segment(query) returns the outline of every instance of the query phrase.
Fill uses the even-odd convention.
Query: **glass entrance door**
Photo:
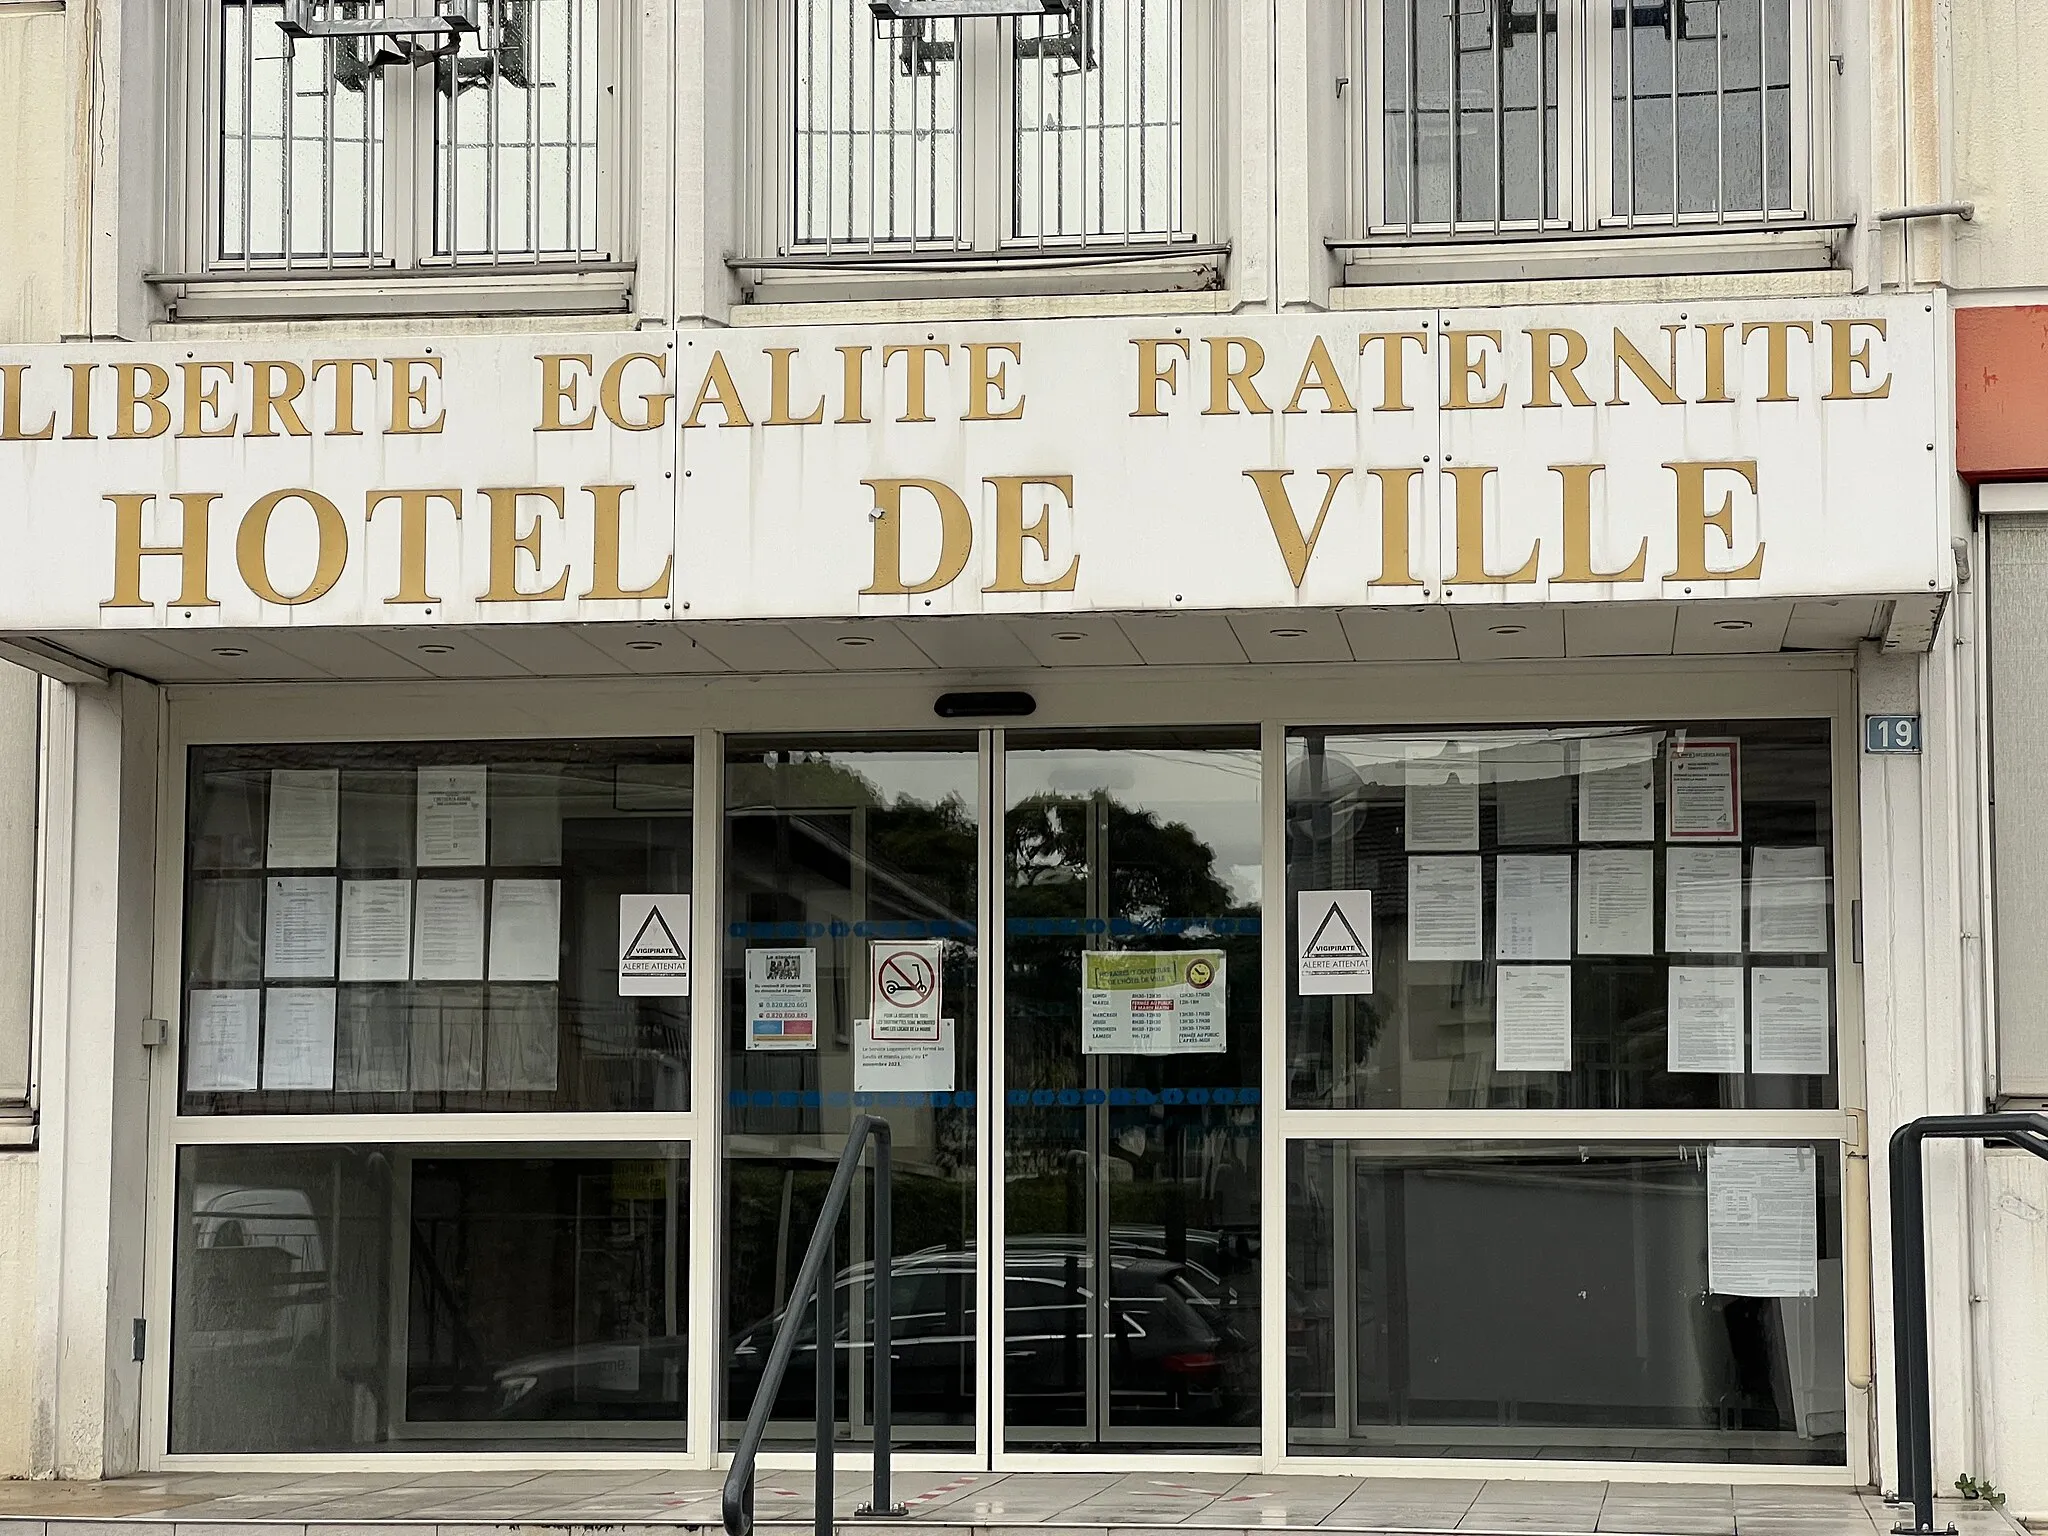
[[[1132,1449],[1222,1452],[1259,1448],[1259,932],[1261,916],[1260,757],[1255,733],[1185,733],[1053,740],[1011,735],[1003,756],[1003,988],[997,1024],[1004,1073],[1001,1112],[1003,1445],[1013,1451]]]

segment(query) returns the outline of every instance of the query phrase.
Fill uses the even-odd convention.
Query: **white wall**
[[[34,1153],[0,1153],[0,1478],[27,1476],[31,1469],[30,1422],[31,1385],[34,1379],[34,1339],[36,1255],[35,1226],[39,1164]]]

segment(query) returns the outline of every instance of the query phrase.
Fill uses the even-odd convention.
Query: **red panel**
[[[1958,473],[1970,480],[2048,480],[2048,306],[1960,308],[1955,313]]]

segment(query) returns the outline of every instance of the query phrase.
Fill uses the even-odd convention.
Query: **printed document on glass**
[[[1667,750],[1666,801],[1667,838],[1671,841],[1739,841],[1741,837],[1741,805],[1739,775],[1739,741],[1730,738],[1708,739],[1674,737]]]
[[[1502,961],[1567,960],[1572,957],[1572,857],[1568,855],[1500,855],[1496,858],[1496,957]]]
[[[1374,989],[1372,958],[1373,927],[1371,890],[1325,891],[1298,892],[1296,946],[1297,991],[1301,995],[1370,995]]]
[[[474,867],[486,864],[486,840],[488,768],[483,765],[417,769],[416,810],[416,863],[423,867]]]
[[[1583,955],[1646,955],[1654,952],[1653,915],[1654,854],[1652,850],[1587,848],[1579,854],[1578,921],[1578,952]]]
[[[480,879],[422,879],[416,884],[413,970],[416,981],[481,981],[484,974],[484,881]]]
[[[1655,760],[1658,737],[1649,735],[1586,738],[1579,743],[1579,835],[1582,842],[1651,842],[1655,836]]]
[[[1082,1045],[1084,1054],[1216,1054],[1226,1050],[1225,1002],[1227,991],[1225,955],[1220,951],[1089,951],[1082,952]]]
[[[1667,1004],[1667,1069],[1672,1072],[1739,1074],[1745,1070],[1744,1029],[1744,970],[1737,966],[1698,967],[1672,966],[1668,973]]]
[[[1751,972],[1751,1070],[1755,1073],[1825,1075],[1830,1071],[1830,972],[1823,966],[1755,967]]]
[[[876,1036],[869,1020],[856,1021],[854,1029],[854,1088],[856,1093],[951,1093],[956,1085],[955,1024],[952,1019],[941,1019],[937,1039],[927,1040]]]
[[[746,1049],[752,1051],[816,1050],[818,1037],[817,1018],[816,949],[807,947],[749,948],[745,952]]]
[[[1475,851],[1479,848],[1479,765],[1471,762],[1410,761],[1406,766],[1404,809],[1405,850],[1412,852],[1452,852]]]
[[[1709,1146],[1707,1161],[1709,1287],[1711,1294],[1759,1297],[1810,1297],[1818,1295],[1817,1255],[1818,1205],[1815,1152],[1808,1146]]]
[[[263,1089],[332,1091],[334,1085],[336,994],[332,987],[284,987],[267,989],[263,1025],[262,1085]]]
[[[488,979],[495,981],[550,982],[559,981],[560,954],[561,881],[554,879],[502,879],[492,882],[490,908],[490,945]]]
[[[1742,850],[1738,847],[1673,847],[1666,849],[1665,874],[1666,950],[1675,953],[1740,953],[1742,949]]]
[[[258,1086],[259,1033],[262,995],[259,989],[194,990],[190,995],[185,1042],[185,1089],[191,1092],[255,1090]]]
[[[405,879],[342,881],[341,891],[339,979],[346,982],[403,981],[409,979],[412,930],[412,881]]]
[[[337,878],[331,875],[270,877],[267,882],[264,973],[267,978],[331,979],[335,975],[337,899]]]
[[[332,868],[337,864],[338,830],[339,769],[276,769],[270,775],[266,865],[272,868]]]
[[[1750,892],[1750,950],[1759,953],[1825,953],[1828,947],[1827,932],[1828,891],[1823,848],[1815,847],[1756,847],[1752,853]]]
[[[1571,1070],[1571,1011],[1572,967],[1568,965],[1501,966],[1497,968],[1496,1003],[1496,1070],[1505,1071],[1555,1072]]]
[[[1476,961],[1484,958],[1482,860],[1477,856],[1410,857],[1409,866],[1407,959],[1411,961]]]

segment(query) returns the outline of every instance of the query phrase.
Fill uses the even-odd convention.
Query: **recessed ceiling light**
[[[662,641],[650,639],[639,639],[627,642],[627,648],[639,652],[650,652],[662,648]]]
[[[859,634],[848,634],[837,637],[837,643],[843,647],[856,648],[871,646],[874,642],[873,637]]]
[[[1489,633],[1500,637],[1510,637],[1523,634],[1526,630],[1526,626],[1519,624],[1500,624],[1489,627]]]
[[[1300,627],[1287,626],[1272,628],[1269,632],[1273,638],[1284,639],[1296,639],[1305,637],[1308,633],[1307,629]]]
[[[229,659],[241,658],[249,654],[245,648],[230,646],[212,647],[212,654],[218,657]]]
[[[455,646],[444,643],[429,643],[419,645],[417,648],[421,654],[433,656],[445,656],[453,653]]]
[[[1083,632],[1073,631],[1062,631],[1053,633],[1053,638],[1057,641],[1069,643],[1083,641],[1089,637]]]
[[[1714,621],[1714,627],[1720,630],[1728,632],[1740,632],[1750,630],[1753,626],[1751,620],[1730,618]]]

